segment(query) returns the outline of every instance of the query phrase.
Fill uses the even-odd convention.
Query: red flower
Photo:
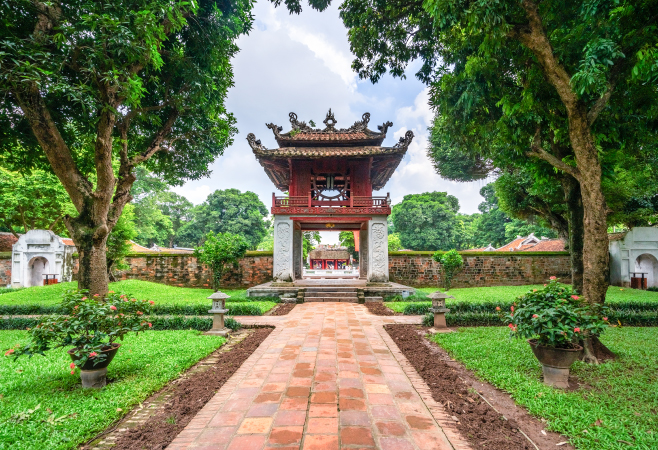
[[[153,327],[152,326],[152,324],[150,323],[148,323],[149,328]]]
[[[99,297],[99,294],[95,294],[92,296],[96,297]]]
[[[15,352],[15,350],[13,349],[9,349],[6,353],[5,351],[5,356],[8,356]]]
[[[535,318],[540,317],[536,314],[532,314],[534,315],[531,317]]]
[[[558,278],[556,276],[552,276],[548,279],[552,280],[556,280]]]
[[[574,329],[574,333],[575,332],[577,333],[581,331],[579,327],[575,327]]]
[[[575,295],[573,295],[570,297],[574,300],[579,300],[579,296]]]
[[[75,373],[75,372],[73,369],[71,372],[71,375],[74,375]]]
[[[108,294],[112,294],[116,292],[114,291],[110,290],[112,291],[108,291]]]
[[[82,299],[81,297],[81,301],[83,301],[87,299],[87,297],[83,297]]]
[[[78,309],[79,306],[77,304],[74,308],[74,309]]]
[[[75,363],[71,363],[70,366],[71,369],[75,369]]]
[[[98,355],[97,354],[96,352],[91,352],[89,355],[90,358],[92,358]]]
[[[154,303],[154,301],[149,301],[149,302],[152,306]]]
[[[495,311],[499,311],[502,309],[499,307],[494,308],[497,310]]]
[[[143,312],[139,311],[137,311],[136,314],[139,315],[143,315]]]
[[[111,310],[115,310],[115,311],[117,310],[116,306],[112,305],[110,307]]]
[[[607,317],[603,317],[602,320],[604,321],[608,321],[608,318]]]
[[[510,306],[512,307],[510,308],[513,313],[515,309],[514,310],[514,306]]]

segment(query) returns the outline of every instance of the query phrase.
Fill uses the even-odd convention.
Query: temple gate
[[[391,196],[373,196],[373,191],[382,189],[398,166],[413,138],[413,132],[409,131],[392,147],[381,147],[392,122],[378,126],[378,133],[369,129],[370,113],[363,114],[362,119],[347,129],[337,129],[334,115],[330,109],[324,121],[325,129],[312,128],[291,112],[289,116],[291,131],[282,134],[283,128],[272,123],[265,125],[273,131],[279,149],[266,149],[252,132],[246,137],[256,157],[278,190],[289,193],[285,196],[272,195],[271,213],[274,217],[274,282],[292,282],[303,278],[303,263],[302,258],[303,232],[317,230],[352,231],[359,242],[360,278],[372,283],[388,283],[388,239],[387,218],[391,211]]]

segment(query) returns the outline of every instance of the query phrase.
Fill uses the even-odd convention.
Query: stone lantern
[[[451,311],[445,307],[445,300],[448,298],[454,299],[454,296],[450,296],[445,293],[438,291],[436,291],[429,295],[429,297],[432,301],[432,307],[428,310],[434,314],[434,327],[438,329],[447,329],[445,317],[445,313]]]
[[[212,329],[205,333],[208,334],[224,336],[228,336],[229,330],[225,327],[224,316],[228,311],[225,307],[225,302],[230,296],[220,291],[217,291],[207,298],[212,300],[212,309],[207,312],[213,314],[213,324]]]

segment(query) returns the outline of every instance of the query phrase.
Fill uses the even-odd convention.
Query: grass
[[[572,372],[587,388],[567,392],[545,386],[541,381],[541,367],[524,340],[510,340],[508,330],[498,327],[460,328],[458,332],[433,335],[432,339],[479,377],[510,394],[517,403],[527,408],[530,413],[547,421],[547,428],[566,435],[577,448],[583,450],[632,449],[645,450],[658,448],[658,350],[658,328],[609,328],[601,340],[620,357],[615,361],[595,366],[577,362],[572,367]]]
[[[172,313],[186,313],[184,309],[202,311],[206,314],[212,302],[206,298],[214,292],[210,289],[190,288],[171,286],[152,282],[137,280],[127,280],[110,283],[110,290],[125,293],[140,299],[153,300],[156,308],[172,311]],[[0,295],[0,310],[17,305],[24,307],[55,307],[60,303],[62,294],[67,290],[77,288],[77,282],[69,282],[54,285],[33,287],[16,290]],[[232,305],[240,303],[248,303],[261,309],[261,314],[268,311],[274,307],[276,302],[267,300],[254,301],[246,296],[246,289],[233,290],[223,289],[221,290],[232,297],[226,302],[230,310]]]
[[[73,449],[102,431],[138,404],[195,363],[222,345],[226,341],[223,337],[202,335],[196,331],[154,331],[127,337],[108,370],[108,378],[114,381],[102,390],[82,390],[78,373],[71,376],[69,370],[70,359],[63,349],[50,350],[45,357],[21,358],[16,361],[8,357],[0,357],[0,449]],[[0,331],[0,350],[4,353],[9,347],[27,342],[27,333],[23,331]]]

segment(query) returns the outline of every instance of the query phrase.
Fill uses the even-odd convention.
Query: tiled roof
[[[0,252],[8,252],[12,251],[13,244],[17,243],[18,238],[15,237],[12,233],[6,232],[0,232]]]
[[[495,250],[498,251],[503,251],[501,252],[510,251],[517,251],[522,242],[527,238],[519,237],[509,243]]]
[[[65,245],[70,246],[75,246],[75,244],[73,240],[69,238],[61,238],[62,241]]]
[[[281,140],[316,141],[339,141],[362,140],[379,137],[377,134],[373,135],[369,135],[362,131],[356,132],[300,132],[291,137],[289,134],[281,135]]]
[[[154,246],[153,248],[148,248],[140,245],[130,240],[131,246],[131,252],[136,253],[152,253],[157,252],[168,253],[192,254],[195,250],[186,248],[170,248]]]
[[[528,249],[522,251],[565,251],[565,242],[561,239],[546,239],[548,240],[543,240]]]
[[[627,233],[628,232],[620,232],[616,233],[609,233],[608,235],[609,241],[614,241],[623,240]]]
[[[270,150],[253,150],[257,157],[283,158],[298,157],[320,158],[333,157],[360,156],[395,155],[400,155],[406,153],[406,148],[396,147],[360,146],[362,147],[287,147]]]

